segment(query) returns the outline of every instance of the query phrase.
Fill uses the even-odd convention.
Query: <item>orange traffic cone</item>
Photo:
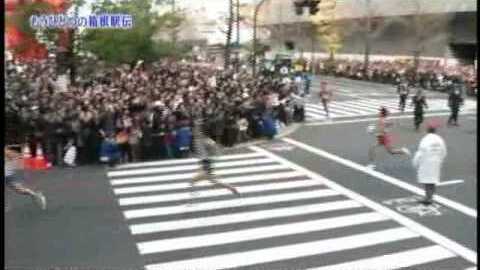
[[[32,169],[33,169],[33,157],[32,159],[30,148],[28,144],[26,144],[23,149],[23,153],[22,157],[23,161],[23,165],[25,170]]]
[[[39,170],[44,170],[48,169],[47,162],[44,156],[43,155],[43,151],[40,144],[37,147],[35,160],[34,161],[34,169]]]

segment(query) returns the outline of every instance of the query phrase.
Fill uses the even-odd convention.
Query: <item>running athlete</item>
[[[376,136],[377,140],[375,144],[370,147],[369,152],[369,158],[370,164],[366,166],[373,170],[375,167],[374,160],[375,162],[375,151],[377,147],[382,146],[392,155],[405,155],[410,156],[411,154],[409,150],[404,147],[400,149],[396,149],[392,147],[392,142],[391,135],[389,131],[389,127],[393,124],[386,119],[388,115],[388,111],[385,107],[381,107],[379,120],[376,127]]]
[[[43,210],[47,209],[46,208],[46,201],[45,197],[41,192],[35,191],[31,189],[26,187],[21,181],[16,171],[17,167],[16,165],[20,157],[20,154],[13,150],[8,148],[6,145],[4,149],[5,161],[5,184],[11,189],[18,194],[30,196],[35,203]],[[7,212],[8,208],[5,209]]]
[[[403,80],[398,84],[397,88],[397,92],[399,95],[399,110],[403,113],[405,109],[406,101],[408,97],[409,93],[409,87],[407,83]]]
[[[428,109],[428,106],[426,102],[426,98],[423,94],[422,90],[418,89],[415,96],[412,99],[411,107],[413,104],[414,108],[414,122],[415,130],[418,131],[421,124],[423,122],[424,108]]]
[[[327,83],[326,81],[322,81],[321,84],[321,88],[319,94],[320,98],[324,108],[327,118],[331,118],[329,116],[328,104],[330,101],[332,97],[332,93],[331,90],[327,89]]]
[[[209,138],[204,135],[203,128],[202,120],[197,120],[194,124],[193,128],[193,132],[194,148],[201,161],[201,168],[196,176],[192,179],[191,184],[192,188],[197,182],[201,181],[206,180],[217,186],[228,189],[230,191],[234,194],[238,195],[239,193],[236,188],[230,185],[221,182],[216,179],[212,165],[213,161],[209,156],[214,154],[215,146],[215,142]]]

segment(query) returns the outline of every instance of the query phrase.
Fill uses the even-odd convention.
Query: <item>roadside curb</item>
[[[279,134],[274,137],[274,139],[279,139],[287,136],[293,133],[303,126],[304,123],[294,123],[284,128]],[[223,149],[228,150],[232,150],[236,149],[243,148],[259,144],[264,143],[270,142],[272,140],[261,138],[263,139],[259,139],[248,142],[242,143],[229,148],[222,147]]]

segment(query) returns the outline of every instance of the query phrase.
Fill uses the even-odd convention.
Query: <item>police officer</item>
[[[449,94],[448,103],[449,108],[450,106],[451,114],[447,123],[449,126],[453,124],[453,125],[458,126],[458,115],[460,108],[464,101],[462,95],[462,91],[461,86],[459,82],[455,83],[451,90]]]
[[[428,109],[428,104],[427,106],[426,98],[423,94],[422,90],[418,89],[415,96],[412,99],[412,103],[410,104],[414,106],[414,120],[415,130],[418,131],[421,124],[423,122],[424,108]]]

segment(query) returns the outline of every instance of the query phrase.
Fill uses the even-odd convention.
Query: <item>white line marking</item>
[[[267,239],[273,237],[278,237],[319,231],[377,222],[388,220],[385,216],[373,212],[339,217],[321,219],[310,221],[296,222],[285,224],[262,227],[218,233],[204,234],[196,236],[185,237],[181,237],[170,239],[150,241],[137,243],[140,254],[148,254],[192,248],[196,248],[247,241]]]
[[[149,174],[170,172],[174,172],[191,170],[195,170],[200,168],[200,164],[196,163],[198,164],[179,166],[170,166],[158,168],[152,168],[136,169],[120,171],[116,171],[108,172],[108,177],[129,176],[145,174]],[[239,166],[262,164],[272,163],[272,161],[268,159],[262,158],[257,159],[250,159],[244,160],[213,163],[213,167],[217,168],[221,168]]]
[[[262,154],[283,163],[294,169],[304,173],[313,179],[321,179],[323,184],[343,194],[352,199],[357,201],[374,210],[385,215],[434,242],[461,256],[472,263],[477,264],[477,253],[434,231],[388,208],[365,197],[334,182],[316,173],[274,154],[259,147],[253,146],[249,148]]]
[[[143,196],[123,198],[119,198],[119,205],[123,206],[145,204],[154,203],[174,201],[191,199],[191,193],[187,189],[185,192],[157,195]],[[262,184],[242,187],[238,187],[239,193],[259,192],[272,190],[287,190],[295,188],[309,187],[314,188],[320,186],[319,184],[313,181],[306,181],[299,181],[279,183]],[[229,195],[232,193],[225,189],[211,189],[207,190],[199,191],[195,198],[206,198],[225,195]]]
[[[195,171],[194,173],[172,174],[157,176],[159,175],[152,176],[140,177],[121,179],[115,180],[111,180],[110,182],[112,186],[135,184],[151,183],[160,182],[174,180],[179,180],[192,179],[197,174]]]
[[[329,104],[329,106],[333,107],[337,107],[337,108],[346,110],[357,113],[358,114],[364,114],[365,112],[365,110],[357,108],[353,106],[345,106],[350,104],[347,103],[345,102],[334,102]]]
[[[380,172],[370,170],[366,167],[349,160],[340,157],[317,148],[308,145],[294,140],[289,138],[284,138],[283,141],[290,143],[307,151],[328,159],[332,160],[343,165],[370,175],[376,177],[376,178],[406,190],[418,195],[422,195],[425,193],[422,189],[390,176],[384,174]],[[437,202],[456,210],[464,214],[476,219],[477,215],[476,210],[454,201],[438,195],[434,195],[433,199]]]
[[[245,222],[258,221],[276,218],[283,218],[302,215],[313,214],[345,209],[358,208],[362,207],[361,204],[352,200],[341,200],[343,201],[338,201],[323,203],[319,203],[290,207],[286,207],[277,209],[253,211],[243,213],[239,213],[207,217],[194,218],[170,221],[152,223],[131,225],[130,229],[133,235],[140,234],[185,229],[189,229],[201,227],[222,225]]]
[[[362,119],[358,119],[346,120],[330,122],[315,123],[311,123],[305,124],[308,126],[317,126],[328,125],[343,124],[350,123],[367,122],[378,121],[378,118],[364,118]],[[433,113],[429,114],[425,114],[424,117],[447,116],[451,115],[449,114],[451,113]],[[405,119],[412,118],[415,116],[411,115],[403,115],[399,116],[394,116],[388,118],[390,119]],[[460,115],[463,115],[472,114],[474,113],[460,113]]]
[[[439,186],[443,186],[457,184],[462,183],[465,181],[463,180],[452,180],[448,181],[440,182],[440,183],[436,185]]]
[[[240,267],[270,262],[278,260],[283,260],[332,252],[364,247],[418,237],[418,234],[412,232],[405,228],[396,228],[371,233],[357,234],[357,235],[342,237],[311,242],[257,250],[220,255],[203,258],[183,260],[157,264],[147,265],[145,269],[150,270],[168,269],[171,270],[180,270],[191,269],[194,265],[196,270],[202,269],[219,269]]]
[[[321,116],[311,113],[307,111],[305,111],[305,114],[307,118],[311,118],[319,120],[322,119],[326,118],[324,117],[326,116]]]
[[[117,166],[117,168],[121,169],[128,168],[133,168],[149,166],[155,166],[172,165],[183,164],[194,163],[199,162],[199,159],[195,158],[190,158],[188,159],[180,159],[161,161],[146,162],[134,163],[126,164]],[[260,157],[262,156],[257,153],[249,153],[245,154],[240,154],[230,155],[218,156],[212,157],[216,160],[230,160],[234,159],[251,158]]]
[[[325,111],[322,109],[318,109],[310,107],[305,107],[305,111],[308,112],[315,114],[320,115],[325,117],[326,115]],[[353,116],[356,114],[346,114],[342,112],[340,113],[335,112],[331,111],[329,112],[331,117],[340,117]]]
[[[377,108],[377,112],[380,107],[386,107],[391,111],[397,111],[397,110],[396,106],[394,106],[387,104],[384,101],[383,103],[379,100],[375,100],[376,102],[371,101],[366,99],[358,99],[360,100],[355,100],[354,103],[359,105],[357,106],[363,106],[369,108],[373,108],[371,109]]]
[[[322,110],[318,109],[310,107],[311,106],[306,106],[305,109],[306,112],[314,113],[315,114],[324,116],[327,114]]]
[[[295,171],[288,171],[286,172],[280,172],[276,173],[264,174],[245,175],[234,177],[224,178],[218,179],[219,181],[234,184],[253,181],[260,181],[277,180],[295,177],[303,176],[303,174]],[[176,183],[153,185],[146,185],[124,188],[118,188],[114,189],[114,193],[118,195],[124,194],[128,194],[141,192],[160,191],[165,191],[175,189],[190,188],[190,182],[180,182]],[[195,184],[198,186],[211,186],[212,184],[206,181]]]
[[[176,214],[183,214],[192,213],[198,211],[203,211],[216,210],[225,208],[249,206],[260,204],[267,204],[285,202],[289,202],[293,203],[297,200],[315,199],[323,197],[327,197],[340,195],[340,193],[327,189],[323,190],[318,190],[298,192],[285,194],[265,195],[261,197],[243,198],[240,200],[237,198],[233,198],[228,200],[207,202],[194,204],[190,207],[183,205],[150,208],[124,211],[125,219],[129,219],[147,217]]]
[[[134,184],[148,183],[166,181],[172,180],[191,179],[197,175],[197,171],[193,173],[174,174],[162,175],[158,175],[142,177],[127,178],[125,179],[111,180],[111,185],[113,186],[117,185]],[[230,169],[216,170],[214,175],[224,175],[246,173],[252,173],[268,171],[275,170],[284,170],[289,169],[281,165],[269,165],[267,166],[262,166]]]
[[[442,247],[438,245],[414,249],[406,251],[370,258],[332,265],[308,269],[311,270],[336,270],[359,269],[367,269],[374,270],[387,269],[391,270],[423,264],[455,257],[455,255]]]
[[[344,105],[354,106],[359,107],[359,108],[364,110],[366,113],[363,114],[377,114],[379,111],[380,106],[381,108],[381,104],[377,104],[377,106],[370,106],[358,103],[359,102],[353,101],[349,101],[344,103],[347,103]]]
[[[351,112],[349,112],[344,110],[338,109],[332,108],[334,107],[329,107],[329,112],[336,113],[334,114],[345,116],[353,116],[358,114]],[[308,110],[313,110],[311,109],[318,111],[324,111],[322,107],[312,104],[308,104],[310,105],[305,108]]]

